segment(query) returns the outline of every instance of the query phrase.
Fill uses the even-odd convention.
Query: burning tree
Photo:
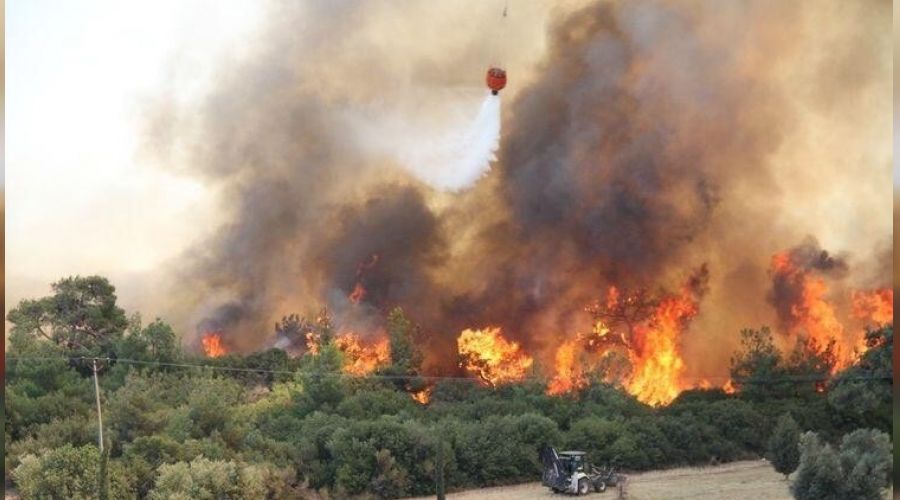
[[[826,383],[837,364],[834,340],[823,346],[811,337],[799,337],[793,348],[786,357],[775,344],[773,336],[768,326],[757,330],[747,329],[741,330],[741,348],[731,359],[731,377],[733,385],[747,396],[758,398],[801,396],[824,391]]]
[[[639,288],[621,293],[617,287],[611,286],[608,290],[606,299],[602,301],[597,301],[586,309],[594,319],[611,329],[624,327],[629,337],[634,335],[636,327],[648,320],[658,306],[660,301],[657,297],[652,296],[645,288]]]
[[[458,338],[458,349],[460,364],[467,372],[475,375],[486,384],[492,386],[523,380],[533,363],[533,359],[522,351],[518,343],[504,339],[499,328],[488,328],[480,330],[465,329]]]
[[[367,339],[355,332],[345,331],[336,334],[329,311],[324,307],[312,322],[297,314],[286,315],[275,325],[277,341],[276,346],[286,350],[295,356],[307,354],[319,355],[324,347],[333,345],[342,356],[344,373],[360,376],[370,374],[387,365],[390,357],[390,341],[382,335]]]
[[[595,323],[590,333],[576,335],[575,339],[562,344],[556,354],[556,374],[548,386],[548,394],[560,394],[586,385],[590,372],[605,379],[621,381],[629,391],[643,401],[654,405],[666,403],[674,399],[682,388],[681,377],[684,370],[684,362],[681,355],[681,336],[692,318],[697,314],[699,298],[705,291],[708,274],[705,266],[694,273],[677,294],[651,293],[644,288],[624,291],[616,286],[608,287],[605,299],[598,301],[586,308]],[[630,370],[624,370],[619,363],[615,363],[615,353],[622,353],[630,366]]]

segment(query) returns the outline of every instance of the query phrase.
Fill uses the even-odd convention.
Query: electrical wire
[[[476,377],[423,375],[398,375],[376,374],[359,375],[340,372],[311,371],[302,369],[294,370],[275,370],[264,368],[241,367],[222,365],[166,362],[123,358],[95,357],[46,357],[14,356],[4,358],[8,361],[91,361],[177,368],[193,368],[242,373],[285,375],[299,374],[326,377],[336,377],[358,379],[410,380],[415,379],[434,381],[457,380],[464,381],[485,382],[481,379]],[[716,380],[732,381],[742,384],[755,385],[774,384],[788,382],[806,383],[811,382],[825,382],[834,378],[815,374],[793,375],[774,377],[752,377],[744,379],[734,379],[729,376],[713,376],[682,379],[697,382]],[[841,381],[892,380],[893,376],[889,374],[847,375],[840,377]],[[538,381],[544,379],[534,376],[526,376],[521,381]]]

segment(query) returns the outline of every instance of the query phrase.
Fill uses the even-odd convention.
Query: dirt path
[[[787,483],[765,460],[736,462],[715,467],[683,468],[628,475],[627,491],[629,500],[688,499],[740,500],[747,499],[791,500]],[[455,500],[501,500],[552,499],[561,500],[567,497],[553,494],[539,483],[528,483],[520,485],[472,490],[449,494],[447,498]],[[614,489],[601,493],[592,493],[588,496],[599,500],[617,498]]]

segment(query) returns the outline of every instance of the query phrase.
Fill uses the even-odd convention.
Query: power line
[[[457,376],[371,374],[359,375],[341,372],[317,372],[300,369],[296,370],[275,370],[264,368],[253,368],[222,365],[183,363],[166,362],[123,358],[95,357],[47,357],[15,356],[5,358],[9,361],[87,361],[94,362],[101,361],[139,365],[181,368],[193,368],[243,373],[283,375],[294,375],[299,374],[326,377],[338,377],[356,379],[408,380],[417,379],[434,381],[451,380],[485,382],[481,378]],[[773,377],[752,377],[735,379],[729,376],[683,377],[680,381],[706,382],[713,380],[735,381],[735,383],[752,385],[785,382],[824,382],[838,378],[814,374],[802,374]],[[846,375],[840,377],[840,381],[893,380],[892,375],[888,374],[874,375]],[[527,376],[519,381],[538,381],[544,379],[536,376]]]
[[[351,378],[368,378],[398,380],[416,379],[435,380],[460,380],[481,382],[481,379],[474,377],[419,375],[398,375],[376,374],[358,375],[341,372],[317,372],[299,369],[295,370],[274,370],[263,368],[254,368],[201,364],[179,363],[152,361],[121,358],[97,357],[7,357],[7,361],[102,361],[131,364],[183,368],[194,368],[258,374],[275,374],[292,375],[299,374],[319,376],[329,376]]]

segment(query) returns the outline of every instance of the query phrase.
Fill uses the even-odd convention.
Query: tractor
[[[586,461],[585,452],[581,451],[566,451],[558,452],[554,447],[546,447],[541,454],[541,458],[543,465],[542,484],[548,487],[555,493],[573,493],[577,495],[587,495],[591,489],[597,492],[604,492],[607,486],[615,486],[619,480],[614,468],[599,468],[592,466]]]

